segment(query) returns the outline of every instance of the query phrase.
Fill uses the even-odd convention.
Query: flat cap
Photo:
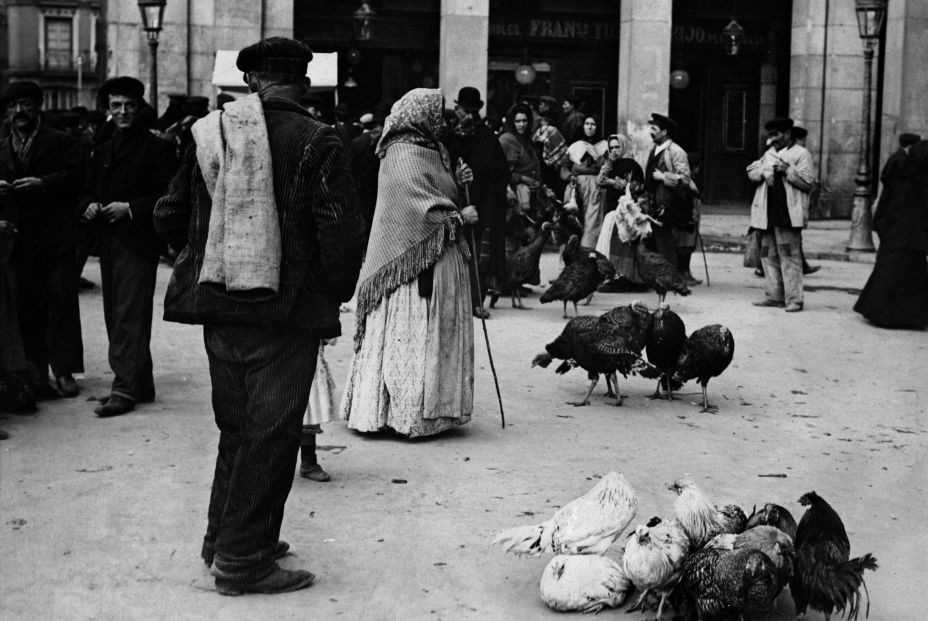
[[[134,99],[141,104],[143,100],[145,89],[144,84],[136,78],[125,76],[120,76],[106,80],[100,87],[98,94],[98,98],[102,108],[106,108],[109,104],[108,99],[108,95],[120,95]]]
[[[792,139],[797,140],[805,139],[808,134],[808,130],[803,127],[795,125],[790,128],[789,132]]]
[[[679,128],[678,123],[668,116],[657,113],[652,113],[648,124],[654,125],[661,129],[665,130],[672,136],[676,134]]]
[[[0,106],[5,108],[10,102],[22,99],[33,99],[41,102],[43,99],[43,91],[37,83],[30,81],[14,81],[5,86],[0,94]]]
[[[238,55],[236,63],[237,68],[243,72],[262,71],[298,75],[302,76],[306,74],[307,64],[313,59],[313,53],[310,47],[304,43],[290,38],[282,37],[271,37],[260,41],[241,50]]]
[[[787,117],[777,117],[770,120],[764,125],[765,130],[769,132],[777,131],[780,132],[788,132],[793,127],[794,123],[792,119]]]
[[[921,139],[920,135],[912,133],[904,133],[900,135],[898,140],[901,147],[906,147],[916,143],[920,141]]]

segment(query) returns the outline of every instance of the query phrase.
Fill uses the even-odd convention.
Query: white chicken
[[[491,543],[502,546],[505,551],[520,555],[538,556],[542,553],[577,555],[586,554],[603,555],[633,519],[637,511],[638,501],[636,492],[622,475],[614,471],[605,475],[590,491],[559,509],[552,518],[540,524],[511,528],[499,534]]]
[[[642,212],[641,207],[631,194],[631,184],[627,184],[625,194],[619,198],[616,211],[617,215],[615,224],[620,241],[624,243],[649,237],[652,232],[651,223],[660,224],[657,220]]]
[[[689,539],[683,528],[677,520],[662,521],[655,517],[646,525],[641,523],[626,543],[623,559],[623,568],[627,577],[642,594],[628,612],[638,609],[644,610],[646,599],[652,593],[660,596],[656,619],[661,619],[663,609],[669,594],[679,577],[679,569],[690,545]]]
[[[692,547],[697,548],[701,547],[717,534],[728,533],[739,533],[743,531],[748,518],[741,509],[735,505],[727,505],[721,508],[714,505],[690,479],[678,479],[669,489],[679,494],[674,502],[674,514],[689,537]]]
[[[579,611],[586,613],[596,613],[606,606],[615,608],[623,604],[632,585],[619,563],[608,557],[593,555],[557,555],[549,562],[541,576],[540,585],[541,596],[546,605],[555,610],[565,612]]]

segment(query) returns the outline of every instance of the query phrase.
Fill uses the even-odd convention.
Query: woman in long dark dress
[[[925,257],[928,252],[928,142],[919,142],[912,146],[905,160],[883,179],[888,191],[883,193],[890,198],[885,203],[881,201],[874,219],[874,227],[880,238],[880,246],[873,272],[853,309],[879,327],[924,329],[928,324],[928,264]]]

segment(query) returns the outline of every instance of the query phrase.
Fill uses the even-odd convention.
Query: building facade
[[[788,115],[809,130],[807,144],[819,170],[820,195],[813,216],[846,217],[850,214],[859,159],[864,65],[853,0],[613,0],[352,0],[168,0],[158,58],[160,103],[171,91],[214,98],[219,90],[211,83],[217,50],[236,50],[265,36],[286,35],[308,41],[317,51],[338,53],[338,87],[326,96],[330,102],[347,101],[357,109],[396,99],[413,86],[441,87],[450,105],[462,85],[478,86],[484,95],[488,114],[502,115],[515,99],[580,96],[586,110],[600,115],[605,130],[627,133],[642,158],[650,146],[646,123],[651,112],[668,113],[681,123],[680,143],[700,165],[697,178],[707,201],[745,203],[751,191],[743,170],[763,150],[763,122],[776,115]],[[109,75],[128,74],[147,79],[150,58],[135,2],[6,2],[6,12],[10,79],[30,71],[50,71],[48,63],[65,63],[62,50],[90,53],[93,6],[100,6],[107,44],[92,60]],[[893,150],[898,134],[908,130],[928,135],[928,76],[920,43],[928,27],[928,3],[923,0],[889,0],[886,24],[874,63],[873,100],[874,137],[872,167],[875,171]],[[722,30],[734,19],[745,30],[737,54],[727,54]],[[371,32],[357,32],[353,17],[362,4],[376,11]],[[73,5],[70,45],[54,8]],[[31,33],[32,42],[14,41],[20,33]],[[54,24],[40,27],[40,13]]]

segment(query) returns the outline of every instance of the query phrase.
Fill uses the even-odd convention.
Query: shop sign
[[[721,48],[724,44],[722,32],[722,26],[714,28],[696,24],[674,24],[672,30],[672,43],[675,44],[699,47],[714,47]],[[767,37],[766,33],[753,32],[745,25],[746,30],[742,46],[746,48],[757,49],[765,49],[767,45]]]
[[[559,18],[547,18],[529,19],[514,17],[491,20],[489,27],[489,36],[504,39],[526,39],[556,41],[572,41],[577,40],[589,42],[611,42],[619,40],[620,25],[616,22],[610,22],[591,19]]]

